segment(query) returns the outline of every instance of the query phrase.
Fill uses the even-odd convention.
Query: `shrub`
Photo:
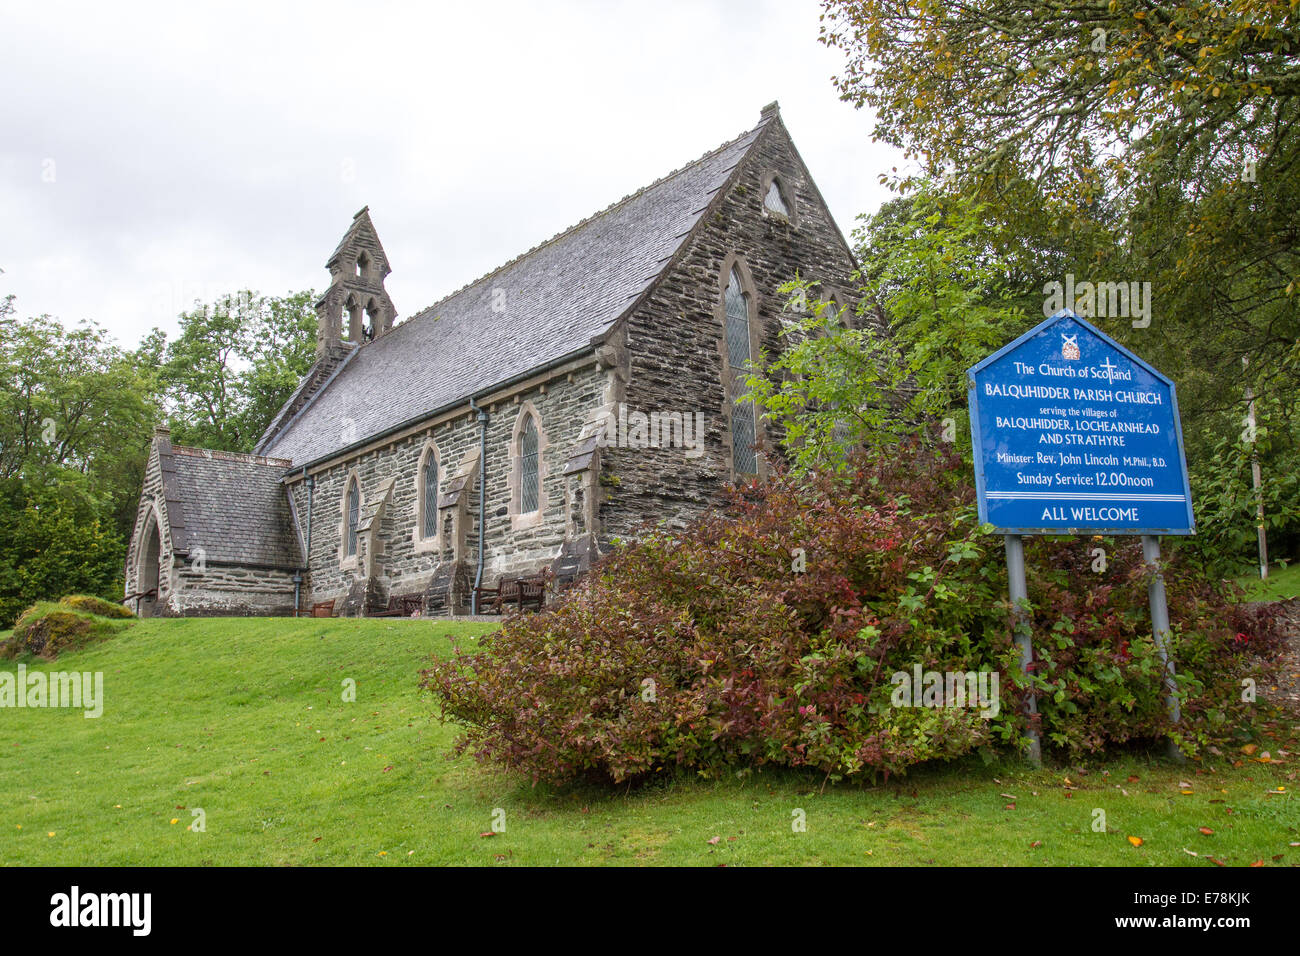
[[[917,762],[1018,745],[1026,726],[1022,705],[1029,685],[1037,690],[1045,745],[1073,754],[1169,732],[1161,670],[1148,626],[1145,569],[1136,545],[1114,546],[1107,573],[1090,573],[1092,541],[1033,538],[1026,549],[1037,664],[1027,680],[1018,673],[1001,538],[978,526],[971,487],[956,455],[909,442],[883,462],[860,457],[838,478],[822,476],[797,483],[784,477],[737,490],[726,512],[704,517],[682,533],[653,532],[609,557],[550,611],[510,619],[472,654],[460,650],[422,672],[422,686],[441,695],[442,717],[465,725],[458,749],[551,781],[586,776],[621,781],[682,768],[713,776],[732,768],[767,764],[814,768],[832,777],[901,773]],[[1248,716],[1239,698],[1240,678],[1281,646],[1276,619],[1235,606],[1225,586],[1198,579],[1176,565],[1166,569],[1184,718],[1178,738],[1188,752],[1219,738]],[[892,674],[921,671],[997,673],[1001,710],[986,719],[976,708],[894,706]]]
[[[41,602],[25,610],[14,626],[11,638],[0,645],[0,656],[12,658],[26,652],[52,661],[62,652],[81,648],[95,641],[118,633],[127,626],[119,614],[109,618],[84,611],[70,609],[66,599],[61,603]]]
[[[134,618],[135,614],[123,605],[96,597],[87,595],[76,594],[63,597],[59,603],[75,610],[103,617],[119,619]]]

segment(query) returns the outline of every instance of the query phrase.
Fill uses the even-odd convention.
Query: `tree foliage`
[[[173,437],[178,443],[229,451],[249,452],[315,360],[316,317],[313,309],[314,293],[309,290],[282,297],[263,296],[245,291],[194,307],[179,317],[180,333],[169,342],[160,332],[143,344],[160,358],[159,387],[165,399]]]
[[[751,397],[789,439],[798,470],[822,468],[842,462],[854,446],[889,446],[938,424],[941,438],[968,446],[965,370],[1031,325],[1013,301],[1005,277],[1010,265],[988,242],[983,208],[925,190],[890,204],[854,233],[862,269],[858,320],[849,326],[806,282],[794,282],[786,287],[794,302],[812,301],[811,311],[783,329],[784,351],[767,365],[767,374],[750,377]]]
[[[1239,508],[1245,489],[1236,470],[1229,490],[1217,455],[1242,430],[1248,388],[1259,402],[1260,432],[1272,435],[1268,450],[1256,449],[1274,477],[1300,469],[1296,411],[1300,404],[1300,7],[1284,0],[1235,0],[1225,3],[1154,3],[1144,0],[1015,4],[1000,0],[898,2],[894,0],[823,0],[821,41],[846,56],[836,85],[845,100],[875,112],[877,137],[903,149],[920,167],[894,177],[890,185],[907,193],[931,177],[948,193],[983,206],[989,242],[1006,256],[1014,299],[1030,311],[1044,300],[1045,284],[1073,273],[1079,280],[1150,283],[1150,320],[1133,324],[1128,316],[1089,316],[1101,327],[1176,381],[1194,481],[1215,489],[1210,506]],[[1283,516],[1297,513],[1300,498],[1271,502]],[[1300,525],[1289,519],[1281,534],[1300,541]]]

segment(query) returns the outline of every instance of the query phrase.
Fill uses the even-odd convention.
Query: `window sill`
[[[439,536],[425,537],[420,536],[417,529],[413,529],[412,536],[413,551],[418,554],[423,553],[435,553],[441,551],[441,544]]]

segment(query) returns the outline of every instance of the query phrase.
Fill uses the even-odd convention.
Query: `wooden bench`
[[[545,602],[545,581],[537,578],[517,578],[504,580],[501,585],[500,603],[503,611],[506,606],[513,604],[517,610],[532,609],[541,611]]]
[[[382,609],[367,611],[367,617],[412,617],[422,612],[423,606],[423,595],[415,595],[391,596],[386,607]]]
[[[476,596],[476,606],[478,614],[500,614],[500,596],[501,592],[499,587],[489,587],[481,586],[473,589]]]
[[[478,597],[477,607],[480,614],[503,614],[508,609],[521,611],[526,609],[541,610],[545,603],[546,578],[542,576],[502,578],[496,587],[481,587],[474,589]]]
[[[328,618],[333,616],[334,600],[322,602],[318,602],[313,604],[308,616],[315,618]]]

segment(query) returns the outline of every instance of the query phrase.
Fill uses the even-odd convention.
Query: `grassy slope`
[[[1014,762],[988,768],[977,761],[926,769],[882,786],[821,786],[817,776],[766,772],[720,782],[667,782],[637,791],[555,790],[445,755],[456,731],[431,719],[434,703],[416,692],[416,672],[427,653],[446,654],[453,628],[464,640],[484,627],[415,621],[209,619],[141,622],[103,644],[65,655],[54,666],[27,660],[29,668],[104,671],[105,716],[86,720],[79,711],[0,709],[0,862],[8,864],[506,864],[597,863],[1106,864],[1213,865],[1184,847],[1232,864],[1300,864],[1300,815],[1293,758],[1284,763],[1173,767],[1139,757],[1118,757],[1084,775],[1060,769],[1031,772]],[[187,832],[192,807],[206,810],[206,833]],[[505,810],[506,831],[487,839],[496,807]],[[1105,809],[1110,832],[1092,832],[1093,808]],[[356,680],[357,703],[342,702],[341,681]],[[806,813],[807,832],[791,831],[794,810]]]
[[[1250,600],[1267,601],[1275,601],[1300,596],[1300,562],[1290,564],[1284,568],[1274,563],[1269,567],[1269,577],[1266,581],[1259,578],[1257,570],[1237,578],[1237,582],[1245,589]]]

